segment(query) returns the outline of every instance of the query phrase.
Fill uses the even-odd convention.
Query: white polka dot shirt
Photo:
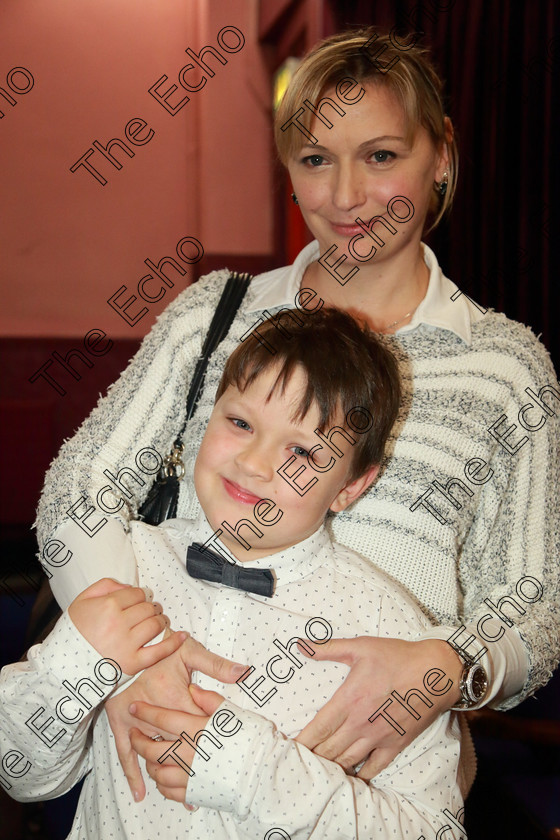
[[[331,541],[324,527],[296,546],[269,557],[242,564],[246,568],[273,568],[277,582],[271,598],[192,578],[186,572],[186,551],[191,541],[205,543],[213,532],[202,515],[197,521],[171,520],[156,528],[133,521],[132,538],[141,585],[148,585],[165,608],[174,629],[185,629],[216,654],[250,665],[253,670],[234,685],[223,684],[197,672],[193,681],[226,697],[211,719],[192,762],[186,800],[200,808],[191,814],[180,804],[162,798],[151,778],[146,778],[147,795],[143,803],[134,803],[117,757],[114,741],[102,703],[114,686],[101,684],[95,674],[111,680],[110,665],[96,666],[101,656],[83,639],[65,613],[45,643],[30,650],[29,662],[5,667],[0,678],[0,753],[11,774],[0,770],[17,800],[51,799],[69,789],[82,775],[86,778],[69,840],[112,840],[128,838],[279,840],[366,838],[377,840],[431,840],[448,824],[444,840],[462,840],[466,836],[457,817],[462,805],[457,779],[460,745],[459,729],[455,714],[442,715],[369,784],[345,774],[339,765],[317,756],[293,740],[343,682],[349,669],[340,663],[315,661],[298,652],[294,639],[318,641],[331,637],[379,636],[415,640],[429,623],[399,586],[359,555]],[[59,700],[70,693],[63,681],[73,684],[87,675],[98,689],[82,686],[90,710],[71,697],[60,707]],[[54,720],[45,732],[53,742],[50,747],[24,723],[40,706],[45,710],[35,723],[38,728],[51,716]],[[67,720],[76,718],[76,724],[62,724],[54,709],[62,710]],[[425,705],[412,701],[420,713]]]

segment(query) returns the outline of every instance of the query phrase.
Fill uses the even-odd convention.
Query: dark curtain
[[[396,27],[399,34],[424,31],[421,42],[431,46],[435,62],[445,81],[449,112],[458,134],[460,157],[459,185],[451,216],[427,241],[436,252],[445,273],[479,304],[492,307],[532,327],[551,352],[558,372],[560,366],[559,309],[555,286],[558,281],[558,248],[553,247],[554,235],[558,236],[556,202],[560,150],[559,121],[557,117],[559,77],[558,34],[560,4],[554,0],[422,0],[333,1],[334,32],[351,25],[374,24],[386,30]]]

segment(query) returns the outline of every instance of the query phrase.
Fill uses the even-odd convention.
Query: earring
[[[294,203],[294,204],[299,205],[299,203],[296,195],[293,191],[291,194],[291,198]]]
[[[440,194],[443,199],[447,191],[448,183],[448,174],[446,170],[443,174],[442,179],[439,183],[435,182],[435,188]]]

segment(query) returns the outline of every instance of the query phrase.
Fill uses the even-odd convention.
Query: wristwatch
[[[486,694],[489,683],[485,668],[474,660],[467,652],[460,648],[460,650],[450,643],[450,645],[464,663],[463,669],[459,683],[459,688],[461,695],[461,700],[451,708],[457,711],[470,709],[481,701]]]

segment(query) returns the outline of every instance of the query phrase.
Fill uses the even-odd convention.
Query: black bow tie
[[[188,547],[187,554],[187,572],[192,577],[217,583],[245,591],[269,597],[273,595],[274,583],[274,577],[271,569],[246,569],[242,566],[232,564],[224,560],[218,555],[208,549],[203,549],[202,545],[195,543]]]

